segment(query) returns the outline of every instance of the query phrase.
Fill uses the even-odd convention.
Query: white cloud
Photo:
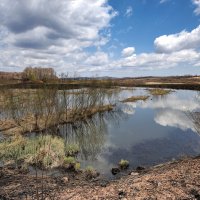
[[[128,47],[123,49],[121,53],[122,56],[118,58],[113,53],[118,50],[109,49],[109,53],[104,52],[101,47],[109,42],[111,35],[111,21],[113,17],[117,15],[116,11],[108,4],[108,0],[67,0],[16,0],[12,2],[5,0],[0,0],[0,58],[0,70],[11,71],[20,71],[24,68],[30,65],[35,66],[53,67],[58,72],[72,72],[77,71],[87,73],[92,72],[96,73],[101,72],[109,73],[117,70],[122,77],[125,71],[142,70],[166,69],[178,66],[200,67],[200,26],[190,32],[183,31],[179,33],[156,38],[154,42],[157,52],[135,54],[135,47]],[[133,10],[131,6],[126,9],[126,17],[130,16]],[[118,41],[113,44],[120,46],[125,46]],[[97,50],[87,51],[86,48],[99,49]],[[195,0],[195,6],[200,1]],[[111,75],[116,76],[113,72]]]
[[[1,21],[0,28],[0,39],[2,42],[0,45],[0,52],[1,56],[0,65],[0,70],[7,70],[6,65],[14,69],[11,71],[19,70],[29,65],[53,66],[57,70],[71,67],[71,69],[75,71],[81,59],[91,56],[84,52],[84,49],[88,47],[94,46],[98,47],[107,43],[110,36],[109,31],[111,19],[118,14],[108,4],[107,0],[101,0],[97,1],[89,0],[67,0],[16,0],[13,2],[7,2],[7,0],[0,0],[0,17]],[[99,54],[96,58],[100,58]]]
[[[111,70],[126,71],[124,70],[130,71],[131,69],[144,70],[152,70],[161,69],[159,70],[183,66],[186,67],[200,67],[200,53],[198,49],[200,46],[200,26],[190,32],[183,32],[167,36],[162,36],[156,39],[154,43],[158,52],[149,53],[145,53],[135,54],[135,47],[130,47],[124,48],[121,53],[122,57],[116,60],[110,60],[107,64],[100,67],[96,68],[97,71],[113,71]]]
[[[128,7],[127,8],[125,14],[126,17],[128,17],[132,16],[133,12],[133,8],[130,6]]]
[[[161,53],[163,54],[155,53],[148,53],[134,54],[119,60],[114,63],[114,66],[129,67],[136,67],[142,69],[164,69],[178,66],[181,64],[188,65],[192,66],[198,63],[199,63],[200,57],[200,53],[195,51],[196,50],[181,50],[183,51],[173,52],[169,54]]]
[[[131,56],[135,51],[135,48],[133,47],[128,47],[122,50],[122,56],[125,57]]]
[[[192,0],[193,4],[197,7],[196,8],[194,11],[194,12],[196,15],[200,15],[200,0]]]
[[[154,44],[157,52],[162,53],[170,53],[175,51],[179,51],[185,49],[193,49],[200,48],[200,26],[198,26],[198,27],[190,32],[184,31],[181,32],[176,34],[168,35],[164,35],[159,37],[155,39]]]
[[[103,52],[96,52],[96,53],[88,57],[84,62],[85,64],[95,66],[101,66],[99,65],[107,64],[109,60],[109,58],[107,54]]]

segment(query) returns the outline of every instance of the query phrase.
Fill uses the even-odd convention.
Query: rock
[[[106,187],[108,184],[108,182],[106,181],[102,181],[100,184],[101,187]]]
[[[111,171],[113,175],[117,175],[116,174],[120,173],[120,169],[118,168],[112,168]]]
[[[137,172],[133,172],[132,171],[131,176],[138,176],[140,174]]]
[[[136,168],[136,171],[141,171],[145,170],[145,167],[139,166]]]
[[[126,192],[122,191],[124,190],[119,190],[118,195],[120,196],[118,197],[122,197],[121,198],[126,196]]]
[[[200,195],[197,190],[193,189],[189,192],[195,197],[195,199],[199,200],[200,199]]]
[[[68,177],[64,177],[61,179],[64,184],[65,184],[69,181]]]

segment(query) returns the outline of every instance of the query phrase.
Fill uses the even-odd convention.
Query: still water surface
[[[75,143],[79,145],[81,150],[78,159],[81,163],[81,167],[93,166],[98,171],[105,177],[112,178],[111,168],[116,166],[121,159],[127,159],[130,163],[130,169],[140,166],[149,166],[179,158],[183,156],[195,156],[200,154],[200,121],[196,121],[190,117],[192,112],[194,114],[200,111],[200,92],[194,91],[176,90],[169,94],[164,96],[153,96],[144,88],[136,89],[122,89],[118,94],[114,95],[112,100],[105,103],[117,103],[114,111],[98,114],[91,118],[83,122],[77,122],[69,125],[60,125],[56,132],[63,137],[66,143]],[[145,101],[141,101],[125,103],[119,102],[130,97],[139,95],[150,95],[149,99]],[[33,133],[30,137],[34,137]]]
[[[67,142],[74,142],[79,143],[81,150],[79,158],[81,162],[82,167],[92,166],[104,175],[108,177],[112,176],[110,171],[112,167],[117,166],[117,163],[122,159],[127,159],[130,163],[130,167],[134,168],[138,166],[149,166],[185,156],[194,156],[200,154],[200,137],[198,127],[194,126],[196,121],[192,120],[188,112],[196,112],[200,111],[200,96],[198,92],[194,91],[190,91],[178,90],[164,96],[152,96],[146,101],[142,101],[127,103],[120,103],[120,100],[133,96],[140,95],[150,95],[146,89],[134,89],[132,90],[122,90],[117,98],[119,99],[115,111],[110,113],[100,114],[97,115],[83,124],[84,123],[78,123],[70,127],[65,125],[60,127],[60,133]]]

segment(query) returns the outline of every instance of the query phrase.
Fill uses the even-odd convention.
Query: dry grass
[[[151,95],[159,96],[166,95],[172,92],[172,90],[163,89],[159,89],[157,88],[155,89],[151,89],[147,90],[149,91]]]
[[[142,101],[146,101],[149,97],[150,96],[135,96],[128,98],[121,101],[122,102],[124,103],[129,102],[134,102],[142,100]]]
[[[45,127],[45,122],[46,116],[44,116],[38,120],[38,125],[39,129],[38,130],[35,126],[35,120],[33,115],[30,115],[21,119],[19,124],[16,123],[13,119],[9,120],[0,120],[0,131],[2,131],[2,134],[6,135],[10,135],[23,134],[23,133],[35,131],[36,132],[44,130],[56,125],[57,124],[72,123],[76,121],[84,120],[98,113],[109,111],[113,110],[114,106],[112,105],[103,105],[105,106],[101,106],[87,109],[85,112],[80,112],[76,111],[76,115],[74,115],[75,110],[69,110],[67,114],[63,113],[60,117],[59,121],[55,121],[58,120],[52,114],[51,119],[51,123],[48,124],[48,127]]]

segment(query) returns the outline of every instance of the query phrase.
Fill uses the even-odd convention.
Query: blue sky
[[[200,74],[200,0],[125,0],[121,1],[117,0],[53,0],[15,0],[14,3],[6,0],[0,0],[0,18],[2,19],[0,23],[0,71],[22,71],[25,67],[30,66],[53,67],[58,74],[62,72],[80,76],[115,76],[119,77],[128,76],[159,76],[193,74]]]
[[[113,19],[112,24],[113,24],[112,33],[112,39],[116,38],[120,40],[126,46],[134,46],[137,50],[138,53],[146,52],[150,52],[154,51],[153,41],[157,37],[167,34],[172,34],[180,32],[185,29],[190,31],[197,27],[200,23],[200,17],[195,15],[193,12],[195,7],[192,4],[190,0],[169,0],[161,4],[159,0],[148,0],[144,1],[140,0],[125,0],[121,1],[115,0],[111,0],[110,4],[113,8],[119,12],[119,15]],[[128,8],[132,8],[132,13],[129,17],[125,15]]]

